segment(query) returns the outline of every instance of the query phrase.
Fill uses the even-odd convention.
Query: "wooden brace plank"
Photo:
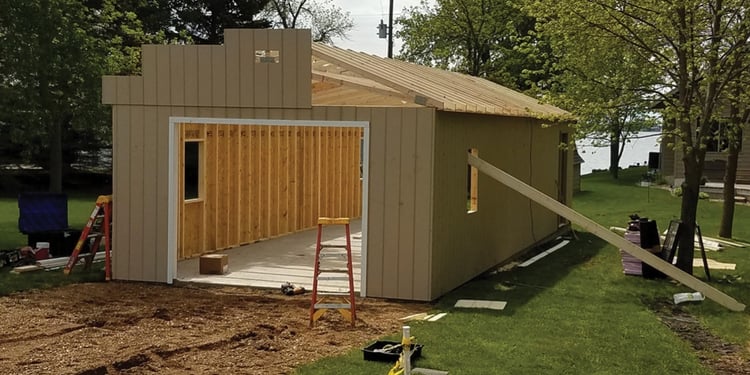
[[[475,167],[490,177],[498,181],[548,209],[578,225],[616,247],[621,249],[692,289],[701,293],[710,299],[724,306],[733,311],[743,311],[746,306],[720,291],[664,261],[664,260],[632,243],[572,209],[517,179],[487,162],[471,154],[467,154],[469,164]]]

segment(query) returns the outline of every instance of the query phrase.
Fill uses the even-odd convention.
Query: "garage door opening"
[[[318,217],[348,217],[352,219],[351,233],[356,292],[363,290],[366,241],[366,215],[368,122],[294,121],[192,118],[171,118],[170,156],[174,159],[170,183],[170,278],[181,281],[277,288],[286,281],[310,289],[312,282]],[[229,254],[229,273],[222,275],[199,275],[199,256],[210,253]],[[323,240],[329,243],[343,243],[345,239],[343,227],[325,227]],[[340,291],[345,285],[332,282],[323,290]]]

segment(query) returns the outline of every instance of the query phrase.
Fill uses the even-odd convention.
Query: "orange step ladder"
[[[355,324],[356,315],[354,283],[349,218],[335,218],[319,217],[318,226],[315,259],[312,295],[310,310],[310,327],[313,327],[316,321],[329,310],[337,310],[346,320],[350,321],[352,328]],[[344,225],[346,234],[346,245],[321,244],[322,228],[326,225]],[[336,281],[348,280],[348,292],[320,293],[318,288],[319,280]],[[346,268],[331,268],[321,267],[321,260],[328,258],[340,258],[345,256],[346,262]]]
[[[103,195],[98,197],[93,210],[86,225],[83,230],[79,239],[65,267],[64,272],[67,275],[71,273],[74,267],[80,259],[80,253],[85,243],[89,241],[89,253],[85,255],[85,269],[89,269],[96,253],[99,249],[102,239],[104,239],[105,249],[105,278],[108,282],[111,278],[111,228],[112,206],[112,195]]]

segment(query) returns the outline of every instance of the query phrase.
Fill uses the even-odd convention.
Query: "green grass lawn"
[[[670,301],[674,293],[691,291],[666,280],[648,280],[623,274],[618,250],[589,233],[581,232],[578,240],[529,267],[500,272],[474,280],[440,299],[435,305],[435,311],[450,312],[446,317],[436,322],[411,322],[412,334],[424,345],[423,357],[415,364],[420,367],[446,370],[453,374],[708,374],[712,371],[702,366],[695,351],[658,320],[643,301]],[[643,168],[623,171],[620,181],[614,182],[604,173],[585,176],[582,182],[582,192],[574,198],[574,208],[605,226],[626,226],[629,214],[636,213],[656,220],[663,231],[670,219],[678,217],[680,200],[662,189],[637,187]],[[726,340],[746,347],[750,341],[750,321],[748,313],[732,313],[714,302],[707,301],[683,306],[712,332]],[[710,252],[709,257],[719,261],[738,263],[738,272],[712,271],[713,285],[744,303],[750,302],[750,293],[745,274],[750,265],[747,249],[730,248],[720,252]],[[390,365],[363,361],[361,351],[355,350],[344,356],[324,359],[296,370],[298,374],[365,373],[387,373]],[[720,203],[701,201],[699,216],[704,235],[716,235],[721,209]],[[470,298],[509,301],[504,311],[454,309],[453,304],[460,298]],[[750,237],[750,207],[740,206],[736,212],[735,227],[736,238],[747,241]],[[704,277],[702,269],[696,268],[695,276]],[[397,333],[388,339],[399,339]]]

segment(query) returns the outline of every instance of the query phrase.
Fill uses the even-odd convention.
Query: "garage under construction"
[[[103,102],[112,106],[113,136],[113,279],[174,282],[178,265],[204,254],[236,248],[251,253],[255,242],[268,244],[315,227],[318,217],[349,217],[361,225],[360,293],[367,296],[429,301],[434,299],[559,231],[564,219],[467,165],[467,152],[489,162],[565,205],[571,203],[572,154],[558,145],[570,141],[564,111],[483,79],[310,42],[310,30],[226,30],[224,45],[143,45],[142,76],[107,76],[103,78]]]

